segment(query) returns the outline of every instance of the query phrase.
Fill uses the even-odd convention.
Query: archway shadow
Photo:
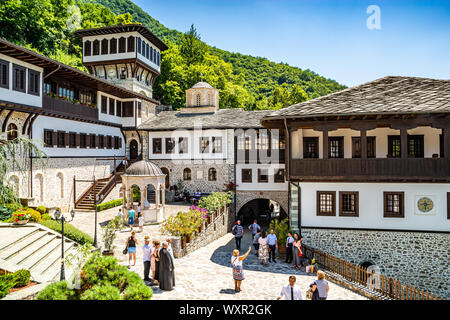
[[[306,273],[304,266],[301,271],[293,269],[293,264],[284,262],[286,257],[285,254],[281,254],[277,253],[276,259],[276,263],[272,262],[267,265],[261,265],[258,258],[255,254],[255,251],[252,242],[252,236],[250,231],[247,228],[241,241],[241,246],[240,255],[243,255],[247,251],[249,246],[251,246],[251,251],[243,263],[244,271],[252,271],[276,273],[290,275],[296,275],[309,276],[312,278],[316,277],[316,274]],[[236,249],[234,237],[225,245],[217,248],[211,255],[210,259],[213,263],[230,268],[230,274],[232,269],[231,260],[233,250]]]

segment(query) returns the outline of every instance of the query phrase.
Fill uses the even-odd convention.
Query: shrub
[[[92,237],[85,233],[81,231],[72,225],[65,222],[64,227],[64,236],[82,245],[86,243],[88,243],[93,244],[93,240]],[[61,233],[62,229],[62,226],[60,222],[55,220],[44,220],[40,222],[40,224],[53,230],[57,232]]]
[[[29,220],[35,222],[40,222],[41,220],[41,214],[37,211],[36,210],[29,208],[25,208],[27,209],[20,209],[14,212],[14,215],[18,214],[18,215],[22,214],[29,215]]]
[[[24,269],[19,269],[21,270],[16,271],[13,275],[15,279],[15,286],[13,287],[22,287],[27,286],[30,282],[30,278],[31,276],[29,271]]]
[[[22,208],[23,206],[19,203],[16,202],[12,203],[8,203],[1,205],[7,208],[13,212],[14,212]]]
[[[6,207],[0,205],[0,221],[5,221],[9,220],[12,216],[13,215],[13,211],[10,209]]]
[[[75,291],[68,288],[68,284],[66,280],[51,284],[41,291],[40,291],[36,297],[36,300],[74,300],[77,298],[76,293]]]
[[[140,284],[128,286],[125,291],[123,296],[123,300],[150,300],[153,294],[153,293],[152,289],[147,286],[143,283],[141,282]]]
[[[0,299],[7,295],[9,293],[10,289],[14,287],[16,283],[16,280],[13,274],[8,274],[0,276]]]
[[[86,291],[80,296],[80,300],[119,300],[121,299],[120,292],[118,288],[110,284],[106,284],[108,285],[97,285]]]
[[[113,200],[100,204],[97,205],[97,211],[101,211],[115,207],[120,206],[123,204],[123,199],[115,199],[117,200]]]
[[[52,220],[52,217],[48,214],[43,214],[41,218],[41,221]]]
[[[197,210],[191,208],[188,212],[178,212],[176,216],[172,216],[165,220],[161,225],[160,229],[162,233],[168,233],[174,236],[185,236],[190,235],[200,227],[203,222],[205,213],[203,211]]]
[[[36,212],[37,211],[43,215],[47,213],[48,213],[48,209],[44,206],[39,206],[36,208]]]

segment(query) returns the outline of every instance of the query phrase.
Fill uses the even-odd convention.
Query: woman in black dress
[[[160,272],[159,271],[160,252],[160,243],[159,241],[155,241],[155,249],[153,255],[153,256],[155,260],[155,272],[154,281],[158,283],[159,285],[159,276]]]

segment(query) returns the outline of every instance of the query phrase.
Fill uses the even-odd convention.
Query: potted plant
[[[113,243],[116,237],[116,232],[115,234],[116,226],[114,220],[111,220],[106,226],[102,227],[103,231],[103,235],[102,233],[105,249],[102,253],[104,255],[113,255],[114,253],[114,248]]]
[[[31,215],[26,213],[24,213],[16,212],[15,214],[14,212],[12,219],[16,225],[23,225],[27,224],[31,217]]]
[[[283,254],[286,253],[286,248],[285,243],[289,229],[289,221],[287,217],[286,219],[280,221],[280,220],[276,219],[272,220],[270,224],[270,229],[273,229],[275,234],[276,234],[278,241],[278,252]]]

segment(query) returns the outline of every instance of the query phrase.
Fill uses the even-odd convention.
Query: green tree
[[[200,36],[192,23],[190,30],[183,35],[181,41],[180,53],[185,60],[188,66],[195,63],[200,63],[204,60],[205,55],[208,51],[207,45],[200,40]]]

